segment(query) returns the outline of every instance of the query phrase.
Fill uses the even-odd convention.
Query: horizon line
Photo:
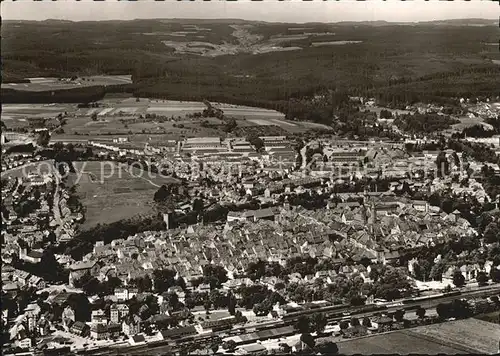
[[[471,21],[475,20],[482,21],[486,21],[500,23],[500,18],[492,18],[468,17],[448,19],[441,19],[417,21],[408,21],[403,20],[399,21],[375,20],[351,20],[328,22],[319,21],[297,22],[270,21],[260,20],[254,20],[239,18],[230,18],[232,17],[225,18],[221,17],[217,18],[181,17],[174,17],[170,18],[166,17],[154,17],[150,18],[118,19],[92,20],[76,20],[53,18],[49,18],[41,20],[11,19],[3,19],[2,22],[10,22],[14,21],[21,22],[46,22],[50,21],[69,22],[119,22],[146,21],[156,21],[167,20],[176,21],[174,20],[183,21],[187,20],[190,21],[236,21],[261,23],[278,24],[334,24],[357,23],[367,23],[410,24],[441,22],[466,21]]]

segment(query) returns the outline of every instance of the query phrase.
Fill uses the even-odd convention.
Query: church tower
[[[372,201],[371,200],[370,207],[370,215],[368,223],[371,225],[373,225],[376,223],[377,219],[376,207],[374,202]]]

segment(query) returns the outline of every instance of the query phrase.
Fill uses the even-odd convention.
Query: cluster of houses
[[[320,280],[330,283],[340,274],[348,277],[361,276],[366,283],[370,283],[370,267],[365,267],[360,261],[396,265],[406,256],[425,248],[445,244],[456,236],[477,236],[476,230],[456,211],[449,214],[425,201],[413,199],[401,193],[406,189],[426,194],[449,189],[459,195],[475,196],[481,203],[488,198],[480,182],[473,179],[465,186],[448,179],[408,176],[428,167],[426,161],[434,162],[439,152],[427,152],[410,156],[402,150],[403,143],[336,142],[328,141],[320,142],[321,152],[314,153],[306,175],[293,171],[297,154],[288,138],[280,136],[260,137],[265,147],[259,152],[245,139],[198,138],[166,143],[163,147],[134,148],[125,139],[105,143],[91,141],[91,146],[118,155],[147,156],[151,153],[181,161],[190,155],[190,165],[175,168],[176,175],[188,181],[188,201],[177,202],[176,213],[186,213],[194,207],[194,195],[222,206],[238,203],[258,202],[257,208],[229,212],[221,224],[199,224],[178,228],[168,228],[164,231],[146,231],[106,244],[97,241],[92,251],[77,262],[64,255],[56,256],[58,262],[69,271],[68,286],[73,289],[82,276],[89,275],[103,282],[115,276],[123,285],[105,299],[112,302],[108,310],[93,309],[90,321],[76,319],[76,311],[67,303],[69,293],[61,292],[50,295],[46,302],[62,306],[62,326],[66,332],[96,340],[127,338],[133,344],[145,342],[146,338],[141,333],[145,325],[152,326],[154,340],[163,340],[190,335],[201,334],[236,323],[235,316],[222,313],[203,314],[194,322],[186,322],[187,316],[180,316],[169,307],[166,294],[157,296],[160,312],[150,316],[145,302],[135,313],[130,312],[130,300],[145,301],[145,296],[136,289],[135,281],[142,278],[152,279],[154,271],[169,269],[185,279],[187,289],[202,293],[211,291],[210,284],[193,282],[203,276],[205,267],[211,264],[222,266],[230,279],[223,285],[222,290],[236,292],[237,288],[255,282],[243,277],[249,264],[258,260],[285,264],[290,258],[307,256],[330,261],[336,268],[319,271],[310,275],[290,274],[287,279],[292,282],[312,284]],[[43,246],[52,235],[57,243],[72,239],[74,227],[84,216],[73,213],[68,206],[69,194],[52,175],[31,175],[19,179],[10,179],[2,189],[2,199],[9,212],[8,216],[2,212],[3,262],[10,263],[14,254],[27,263],[38,264],[43,257]],[[50,315],[31,303],[20,315],[11,330],[20,346],[31,348],[31,340],[25,336],[35,330],[41,335],[47,335],[50,325]],[[14,295],[27,286],[43,289],[48,286],[41,278],[12,267],[2,267],[3,292]],[[337,190],[343,183],[354,187],[356,179],[368,176],[390,180],[388,191]],[[474,281],[478,271],[492,269],[491,261],[483,265],[447,266],[442,279],[449,280],[458,266],[467,281]],[[303,193],[326,200],[326,208],[313,210],[290,205],[290,200]],[[40,190],[40,207],[22,217],[16,217],[13,207],[21,197],[33,200],[35,192]],[[331,172],[337,167],[354,163],[368,167],[365,171],[340,178]],[[258,281],[273,291],[285,282],[277,277],[266,277]],[[226,162],[237,162],[242,169],[228,173],[223,169]],[[176,293],[180,301],[184,302],[185,292],[181,287],[171,287],[167,293]],[[210,170],[193,170],[192,163],[211,164]],[[174,318],[182,321],[177,328],[164,327]],[[413,271],[413,259],[408,266],[409,273]],[[49,194],[55,202],[49,207]],[[285,310],[274,310],[278,317]],[[279,166],[273,160],[280,157]]]
[[[114,276],[120,278],[125,286],[136,278],[151,277],[154,270],[171,269],[188,281],[202,276],[204,266],[213,263],[223,266],[231,277],[243,273],[249,263],[256,260],[274,261],[284,264],[289,257],[308,255],[312,257],[335,259],[342,261],[349,257],[356,261],[366,258],[375,263],[395,263],[406,253],[427,247],[445,243],[453,236],[474,236],[476,232],[458,212],[447,214],[423,201],[414,201],[389,195],[381,195],[376,199],[366,197],[368,203],[362,204],[356,201],[337,202],[328,209],[313,212],[300,208],[277,207],[229,214],[225,226],[198,225],[158,232],[146,232],[131,236],[125,240],[119,239],[107,244],[97,243],[93,251],[81,261],[67,266],[70,270],[69,285],[87,273],[101,280]],[[201,284],[197,287],[197,291],[209,291],[209,286]]]
[[[16,242],[21,239],[31,250],[35,245],[44,243],[51,230],[49,222],[53,216],[53,208],[49,204],[49,199],[54,193],[53,177],[49,174],[37,174],[31,173],[24,177],[14,178],[10,177],[3,181],[2,192],[2,200],[4,209],[2,212],[2,235],[3,241],[2,256],[8,263],[11,253],[19,253],[19,248]],[[36,253],[25,253],[24,255],[27,259],[32,258],[37,258]]]
[[[35,288],[38,290],[45,288],[46,284],[44,280],[40,277],[34,275],[22,270],[20,270],[8,265],[7,265],[2,268],[2,281],[3,285],[2,290],[8,292],[13,292],[17,291],[21,288],[26,286]]]
[[[14,254],[21,259],[34,264],[39,262],[45,245],[50,242],[66,241],[72,239],[77,225],[83,218],[82,213],[73,213],[68,205],[69,195],[67,189],[60,186],[54,172],[40,173],[31,172],[24,176],[15,178],[9,177],[3,181],[2,192],[2,201],[5,209],[2,213],[2,236],[3,240],[2,251],[2,260],[9,264]],[[24,206],[30,206],[29,210],[23,209]],[[22,246],[19,245],[18,241],[22,241]]]
[[[1,164],[1,171],[4,172],[8,170],[13,169],[17,167],[20,167],[27,164],[41,161],[43,159],[39,156],[33,156],[33,154],[23,153],[17,153],[19,154],[6,155],[2,155]],[[2,133],[2,137],[4,137],[3,135]]]

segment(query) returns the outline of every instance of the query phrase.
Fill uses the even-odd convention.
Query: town
[[[348,140],[325,134],[305,141],[288,136],[268,136],[241,138],[200,137],[168,142],[161,146],[133,147],[125,136],[108,142],[51,143],[31,153],[2,152],[2,238],[3,322],[8,331],[7,342],[12,349],[81,351],[121,349],[130,352],[150,347],[180,353],[283,353],[316,350],[326,354],[338,349],[337,341],[392,330],[412,328],[499,310],[500,279],[498,161],[484,161],[468,154],[470,145],[485,145],[469,138],[417,137],[400,132],[400,140]],[[78,231],[87,214],[76,190],[85,175],[95,184],[103,184],[134,168],[150,179],[168,178],[150,198],[158,208],[157,218],[144,226],[104,227]],[[497,154],[500,144],[498,136],[486,148]],[[112,171],[101,169],[106,163]]]
[[[63,3],[57,12],[41,3],[2,2],[1,223],[1,321],[2,355],[280,355],[429,354],[500,354],[500,121],[498,19],[490,2],[452,4],[404,4],[350,4],[349,12],[337,2],[274,4],[261,3],[258,13],[250,5],[210,2],[170,4],[168,14],[161,2],[98,5],[87,2]],[[451,19],[463,10],[467,18]]]

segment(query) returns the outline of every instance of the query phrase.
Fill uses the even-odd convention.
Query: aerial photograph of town
[[[498,2],[375,1],[283,2],[72,1],[56,2],[2,1],[1,146],[1,334],[3,355],[267,355],[500,354],[500,36]]]

